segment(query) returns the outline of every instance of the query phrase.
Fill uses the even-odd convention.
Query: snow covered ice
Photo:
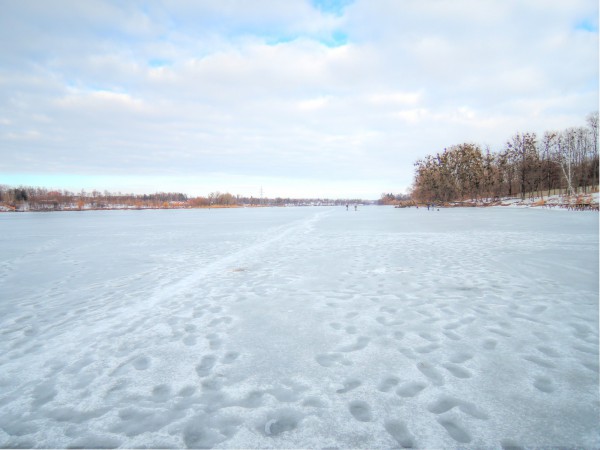
[[[359,207],[358,211],[325,207],[267,209],[118,211],[0,214],[0,447],[220,447],[225,448],[322,447],[458,447],[489,448],[561,446],[600,447],[598,373],[598,215],[594,213],[505,208],[428,210]]]

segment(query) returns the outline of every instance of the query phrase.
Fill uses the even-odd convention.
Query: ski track
[[[154,225],[137,218],[127,230],[95,228],[82,218],[75,239],[71,233],[29,231],[30,240],[6,242],[13,251],[0,259],[0,287],[6,295],[0,302],[0,446],[5,447],[120,447],[205,448],[312,447],[413,448],[598,447],[598,254],[597,215],[552,215],[542,211],[529,212],[529,224],[515,231],[508,224],[521,219],[522,211],[503,211],[507,226],[477,227],[478,214],[489,214],[498,221],[498,212],[477,211],[472,219],[465,210],[434,213],[370,207],[348,212],[345,208],[211,212],[212,216],[177,215],[188,225]],[[549,220],[581,222],[578,234],[541,226]],[[195,221],[216,220],[200,239]],[[123,220],[130,212],[114,212],[93,220]],[[252,225],[245,229],[241,214],[252,214]],[[441,213],[448,216],[447,223],[439,224]],[[234,221],[220,225],[219,216]],[[275,219],[261,222],[270,213]]]

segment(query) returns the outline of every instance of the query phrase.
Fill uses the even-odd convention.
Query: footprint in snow
[[[471,377],[471,373],[468,370],[457,365],[448,363],[443,365],[452,375],[458,378],[464,379],[469,378]]]
[[[149,368],[150,364],[150,359],[145,356],[141,356],[137,358],[132,363],[135,369],[140,370],[145,370]]]
[[[223,363],[226,364],[230,364],[234,362],[239,356],[239,352],[232,351],[228,351],[224,356],[222,360]]]
[[[270,414],[268,419],[262,427],[261,431],[267,436],[276,436],[288,431],[296,429],[303,418],[303,415],[296,411],[287,409],[285,410],[276,411]]]
[[[341,389],[336,390],[336,393],[341,394],[347,393],[348,392],[360,386],[361,386],[362,382],[357,379],[351,378],[344,381],[343,386],[345,386]]]
[[[413,397],[420,393],[421,391],[425,389],[427,385],[424,383],[415,381],[411,381],[403,384],[396,389],[396,394],[402,397]]]
[[[442,414],[456,407],[462,412],[474,418],[482,420],[488,420],[489,418],[487,414],[479,409],[475,404],[469,402],[445,395],[442,395],[434,402],[428,405],[427,409],[434,414]]]
[[[449,435],[456,441],[463,444],[470,443],[472,439],[469,433],[459,424],[455,420],[443,418],[437,418],[438,422],[444,427]]]
[[[338,349],[338,351],[347,353],[348,352],[352,352],[364,349],[368,344],[370,342],[370,338],[369,338],[365,336],[359,336],[353,344],[343,346]]]
[[[401,447],[406,448],[413,448],[416,446],[414,438],[407,428],[405,423],[401,421],[397,420],[386,420],[384,423],[385,430],[396,440]]]
[[[444,378],[437,369],[430,364],[426,362],[419,362],[417,365],[418,370],[430,380],[435,386],[440,386],[444,384]]]
[[[449,359],[451,363],[457,364],[461,364],[473,358],[474,355],[470,353],[466,352],[460,352],[453,354]]]
[[[534,387],[540,391],[546,393],[550,393],[554,392],[555,389],[552,381],[549,377],[543,376],[536,376],[535,379],[534,383]]]
[[[356,400],[349,403],[349,410],[353,417],[357,420],[363,422],[368,422],[372,421],[372,414],[370,406],[366,402],[358,400]]]
[[[485,350],[493,350],[495,349],[497,345],[497,341],[494,339],[489,338],[484,340],[482,345]]]
[[[213,355],[209,355],[202,357],[201,361],[196,367],[196,371],[199,377],[204,377],[209,375],[212,369],[216,362],[216,357]]]
[[[326,367],[330,367],[337,363],[344,365],[350,365],[351,363],[347,360],[339,353],[327,353],[325,354],[320,354],[315,357],[315,359],[321,366]]]
[[[394,387],[398,385],[399,381],[400,381],[398,377],[393,376],[389,376],[385,378],[381,380],[381,381],[378,385],[377,389],[382,392],[388,392]]]

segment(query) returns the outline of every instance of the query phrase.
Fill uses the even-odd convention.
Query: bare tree
[[[559,163],[567,184],[567,194],[572,195],[574,191],[573,186],[573,170],[572,170],[575,154],[575,128],[569,128],[558,135],[557,151],[555,157]]]
[[[506,149],[513,161],[517,166],[519,177],[520,193],[523,200],[527,191],[527,187],[533,187],[526,184],[533,184],[527,181],[536,177],[530,177],[530,173],[534,172],[536,168],[537,153],[536,148],[536,133],[517,133],[506,143]]]
[[[557,152],[558,138],[558,132],[552,131],[545,132],[540,144],[539,154],[541,155],[541,167],[542,175],[541,173],[542,182],[547,190],[547,195],[550,196],[553,188],[555,187],[557,179],[557,169],[558,169],[556,161],[554,160],[554,156]]]
[[[598,125],[599,115],[597,111],[588,115],[587,120],[590,131],[591,136],[590,137],[590,160],[591,166],[592,184],[595,191],[598,187],[598,175],[599,170],[598,147]]]

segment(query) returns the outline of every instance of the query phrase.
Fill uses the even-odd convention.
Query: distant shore
[[[62,207],[42,208],[20,205],[15,207],[0,205],[0,213],[12,213],[35,212],[45,213],[52,212],[75,212],[98,211],[130,211],[153,210],[189,210],[200,209],[205,210],[218,209],[271,208],[294,207],[323,206],[342,206],[340,205],[311,203],[309,204],[285,204],[243,205],[234,204],[230,205],[195,206],[183,205],[175,205],[166,207],[162,206],[138,206],[120,205],[101,207],[92,206],[76,207]]]
[[[0,212],[68,212],[102,211],[129,210],[127,211],[140,210],[157,210],[202,209],[225,209],[248,208],[263,208],[271,205],[224,205],[198,206],[176,205],[167,207],[157,206],[139,206],[119,205],[103,207],[85,206],[80,208],[76,207],[41,208],[31,207],[12,207],[0,205]]]

